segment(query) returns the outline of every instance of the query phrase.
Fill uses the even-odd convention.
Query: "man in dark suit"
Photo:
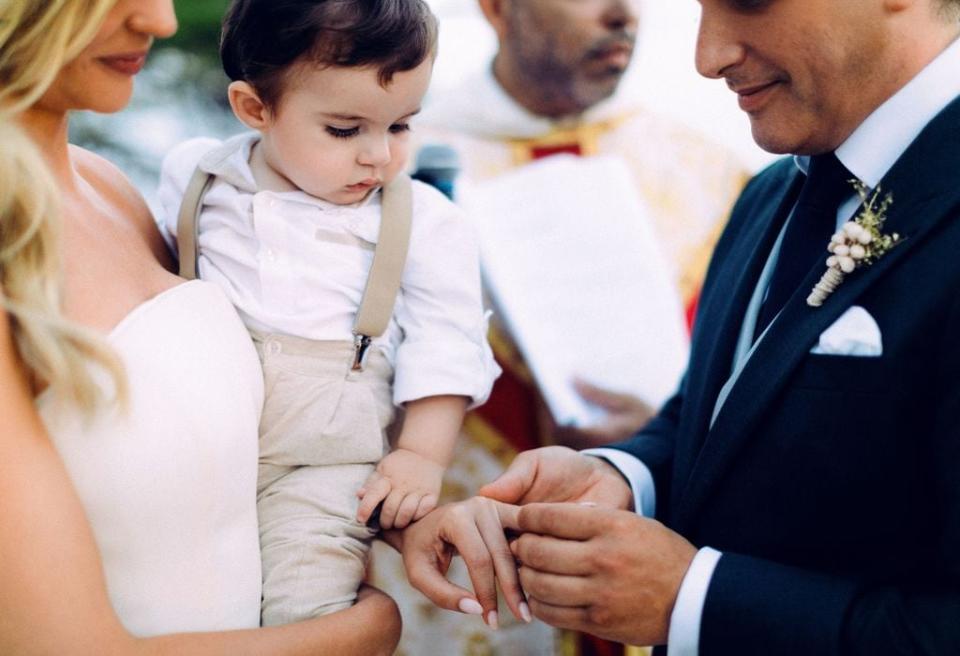
[[[509,522],[524,533],[512,544],[530,611],[545,622],[635,644],[668,644],[672,656],[728,654],[960,654],[960,256],[960,2],[952,0],[702,0],[697,69],[706,76],[725,79],[750,119],[754,137],[766,150],[792,155],[759,174],[744,191],[715,252],[702,295],[687,373],[674,399],[630,441],[585,455],[557,447],[522,453],[506,474],[481,492],[492,498],[525,505]],[[418,539],[409,540],[411,579],[446,607],[457,605],[417,557]],[[807,300],[829,265],[843,278],[831,293]],[[470,554],[469,539],[452,520],[436,534]],[[855,179],[877,197],[864,206],[850,181]],[[484,610],[496,603],[485,594],[477,596]]]

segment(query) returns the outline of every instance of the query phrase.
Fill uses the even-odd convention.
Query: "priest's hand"
[[[523,532],[510,546],[520,564],[520,582],[534,616],[555,627],[587,632],[607,639],[629,644],[650,645],[666,643],[671,615],[681,582],[696,552],[695,546],[659,523],[628,512],[574,504],[533,504],[520,508],[515,529]]]
[[[603,459],[580,454],[570,448],[553,446],[526,451],[517,455],[506,472],[494,481],[480,489],[480,495],[510,504],[524,504],[534,502],[588,502],[611,508],[632,509],[633,497],[631,489],[619,471]]]
[[[603,409],[605,413],[604,419],[598,423],[588,427],[557,426],[553,433],[558,444],[576,449],[595,448],[626,439],[637,433],[655,414],[655,409],[638,397],[596,386],[576,378],[573,383],[576,390],[583,399]]]

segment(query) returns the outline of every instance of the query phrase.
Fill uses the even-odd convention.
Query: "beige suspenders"
[[[355,356],[352,370],[361,370],[363,357],[373,338],[384,334],[392,315],[408,250],[412,218],[412,198],[411,179],[405,174],[401,174],[382,190],[381,223],[373,260],[353,328]],[[203,197],[215,177],[197,167],[187,186],[178,214],[177,235],[181,277],[189,279],[197,278],[197,246],[198,226]]]
[[[214,180],[214,176],[197,167],[190,179],[186,188],[179,210],[177,224],[177,242],[179,257],[179,276],[191,280],[197,277],[197,261],[198,257],[197,244],[199,217],[202,207],[202,199]]]

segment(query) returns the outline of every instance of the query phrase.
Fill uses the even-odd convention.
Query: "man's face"
[[[610,96],[614,91],[631,59],[637,31],[638,0],[511,0],[505,15],[506,29],[503,46],[511,50],[512,57],[527,79],[537,80],[539,91],[560,104],[568,104],[565,113],[579,112]]]
[[[696,53],[697,70],[704,76],[723,79],[738,96],[740,107],[749,115],[754,139],[765,150],[776,153],[814,154],[835,149],[877,107],[895,91],[900,65],[890,55],[889,35],[882,0],[700,0],[702,14]]]

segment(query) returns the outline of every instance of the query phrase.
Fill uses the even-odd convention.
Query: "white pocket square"
[[[883,350],[881,332],[874,318],[862,306],[852,306],[821,334],[817,343],[809,352],[816,354],[873,357],[881,357]]]

